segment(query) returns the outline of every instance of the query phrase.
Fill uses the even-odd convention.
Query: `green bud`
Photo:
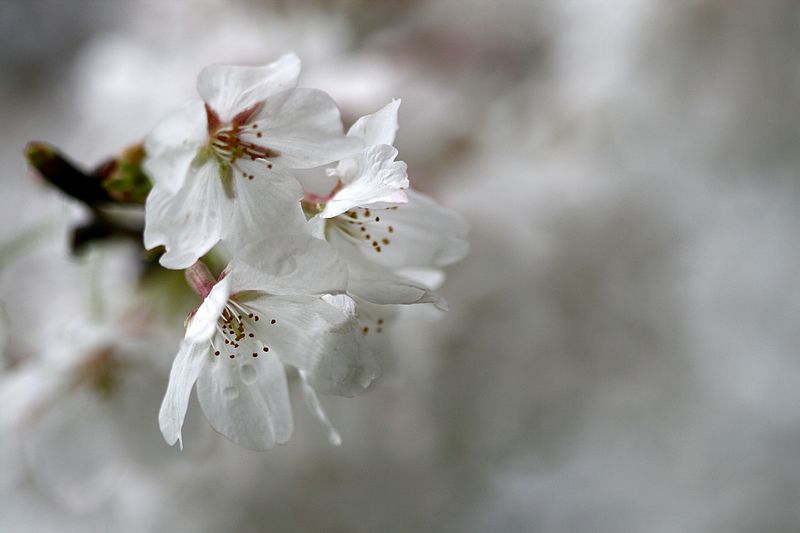
[[[146,198],[152,187],[151,181],[142,169],[142,165],[145,155],[143,144],[138,144],[125,149],[117,159],[102,166],[97,172],[101,177],[102,185],[112,199],[116,202],[123,203],[144,204]]]

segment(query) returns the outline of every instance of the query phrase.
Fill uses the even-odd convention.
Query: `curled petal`
[[[214,334],[217,326],[217,322],[227,302],[230,294],[231,281],[227,276],[217,283],[216,283],[193,317],[186,331],[186,340],[193,343],[201,343],[209,341]]]
[[[340,163],[335,174],[345,184],[326,205],[320,216],[327,219],[336,216],[354,207],[383,206],[407,202],[406,190],[409,185],[406,163],[394,160],[398,153],[394,147],[387,145],[372,146]]]

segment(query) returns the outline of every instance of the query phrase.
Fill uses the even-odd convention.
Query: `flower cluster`
[[[359,118],[345,134],[337,104],[323,91],[297,87],[301,61],[294,55],[290,53],[263,67],[213,65],[200,72],[197,87],[201,99],[192,100],[163,119],[146,138],[144,169],[154,184],[145,203],[145,248],[165,250],[159,261],[165,268],[185,270],[187,281],[204,302],[188,317],[185,337],[175,358],[159,416],[160,427],[167,443],[181,442],[181,430],[193,386],[201,407],[213,428],[240,446],[261,450],[289,440],[293,426],[285,366],[296,368],[310,409],[329,427],[332,442],[339,440],[320,405],[316,393],[352,396],[366,389],[379,372],[364,339],[383,330],[392,305],[431,304],[445,309],[445,301],[433,291],[442,279],[441,268],[462,258],[467,253],[466,224],[458,215],[437,205],[430,197],[410,189],[406,166],[393,146],[400,100],[394,100],[374,114]],[[225,258],[226,267],[216,277],[202,260],[209,252]]]

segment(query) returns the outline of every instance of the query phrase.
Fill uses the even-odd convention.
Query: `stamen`
[[[380,216],[371,217],[370,209],[365,208],[356,208],[345,212],[335,217],[328,219],[327,223],[331,229],[336,229],[348,240],[355,243],[368,243],[375,252],[380,253],[385,246],[389,246],[391,242],[387,236],[382,236],[381,233],[389,234],[394,232],[394,228],[392,225],[382,226]],[[354,224],[358,226],[358,230],[361,234],[359,238],[352,230]]]
[[[236,162],[240,159],[247,159],[254,161],[261,159],[271,159],[279,156],[280,152],[265,146],[243,139],[241,135],[245,133],[252,134],[251,130],[258,130],[258,124],[252,124],[247,128],[234,123],[233,125],[217,130],[211,137],[209,144],[213,149],[218,157],[241,173],[247,180],[253,180],[255,176],[242,171]],[[264,134],[260,131],[255,131],[256,138],[261,138]],[[272,169],[272,164],[268,163],[267,168]]]
[[[238,348],[249,349],[251,357],[257,358],[261,352],[267,353],[271,350],[261,340],[257,338],[254,329],[254,323],[260,319],[259,315],[246,306],[234,300],[229,300],[221,313],[217,323],[217,333],[230,348],[233,352],[227,356],[232,359],[246,354],[238,352]],[[216,348],[212,339],[211,343],[217,356],[220,352]],[[274,325],[278,319],[271,319],[270,323]]]

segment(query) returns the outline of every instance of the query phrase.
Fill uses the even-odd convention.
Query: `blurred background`
[[[800,247],[800,149],[800,4],[793,0],[475,0],[317,1],[1,0],[0,5],[0,354],[0,531],[258,532],[263,531],[400,532],[800,532]],[[346,123],[402,97],[397,145],[414,185],[465,216],[471,225],[472,252],[450,269],[442,292],[451,305],[446,317],[408,316],[378,346],[385,374],[367,394],[353,399],[322,398],[345,443],[330,447],[323,428],[296,402],[296,432],[289,444],[261,454],[243,450],[212,434],[193,399],[182,453],[165,445],[157,428],[157,412],[186,311],[197,304],[173,276],[139,279],[136,248],[125,242],[93,247],[71,256],[68,233],[87,216],[80,206],[32,175],[22,155],[28,140],[50,141],[87,169],[140,140],[164,114],[195,94],[196,74],[213,62],[266,63],[289,49],[305,62],[301,85],[325,89],[340,104]]]

